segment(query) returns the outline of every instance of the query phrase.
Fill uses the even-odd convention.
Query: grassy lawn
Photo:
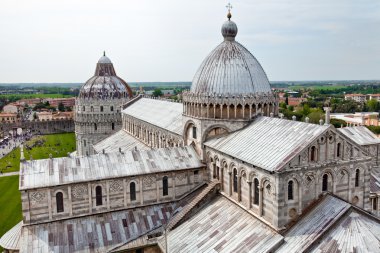
[[[19,176],[10,176],[6,177],[0,177],[0,237],[20,221],[22,220],[21,205],[21,197],[18,189],[19,181]],[[57,134],[40,136],[36,136],[26,143],[24,145],[24,153],[26,159],[30,159],[30,155],[32,155],[33,159],[42,159],[49,158],[50,152],[55,157],[67,156],[67,152],[73,152],[75,149],[75,133],[65,133],[63,134]],[[4,172],[19,171],[20,153],[20,149],[17,148],[0,160],[0,168]],[[6,166],[10,166],[6,170]],[[0,246],[0,253],[2,250]]]
[[[34,159],[44,159],[49,158],[49,154],[51,154],[55,157],[62,157],[67,156],[67,153],[75,151],[75,133],[64,133],[62,134],[56,134],[40,136],[36,136],[29,141],[24,144],[24,154],[26,159],[29,160],[31,154]],[[20,155],[20,150],[18,147],[0,160],[0,169],[3,173],[8,172],[19,171]]]
[[[0,191],[1,195],[0,202],[0,237],[15,225],[22,220],[21,205],[21,198],[20,193],[18,189],[19,181],[19,176],[11,176],[7,177],[0,177]],[[0,246],[0,253],[2,250]]]

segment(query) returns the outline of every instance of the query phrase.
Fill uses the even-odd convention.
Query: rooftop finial
[[[103,52],[103,56],[106,56],[105,51]]]
[[[229,2],[226,6],[226,7],[228,10],[227,18],[230,20],[232,16],[231,14],[231,10],[233,7]]]

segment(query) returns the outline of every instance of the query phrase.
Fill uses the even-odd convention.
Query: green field
[[[64,133],[62,134],[56,134],[40,136],[36,136],[29,141],[24,144],[24,151],[25,159],[29,160],[31,154],[34,159],[44,159],[49,158],[49,154],[52,154],[53,157],[60,157],[67,156],[67,153],[75,151],[75,133]],[[20,148],[16,148],[6,156],[0,159],[0,169],[3,173],[17,171],[19,170],[20,156]]]
[[[21,99],[41,98],[66,98],[73,97],[73,95],[54,94],[2,94],[1,96],[0,94],[0,98],[5,98],[10,100],[13,101]]]
[[[7,177],[0,177],[0,191],[1,195],[0,202],[0,237],[15,225],[22,220],[21,205],[21,198],[20,193],[18,189],[19,180],[19,176],[11,176]],[[2,250],[0,246],[0,253]]]
[[[19,181],[19,176],[9,176],[7,177],[0,177],[0,191],[1,195],[0,200],[0,237],[15,225],[22,219],[21,208],[21,197],[18,189]],[[32,155],[33,159],[41,159],[48,158],[50,153],[55,157],[67,156],[67,152],[71,152],[75,151],[75,133],[65,133],[63,134],[57,134],[40,136],[36,136],[26,143],[24,145],[25,158],[30,160],[30,155]],[[0,169],[4,172],[19,171],[20,153],[20,149],[17,148],[0,160]],[[0,248],[0,252],[2,252],[1,246]]]
[[[333,90],[347,88],[347,86],[339,85],[329,86],[325,85],[317,86],[308,86],[296,85],[294,86],[290,86],[288,87],[294,90],[310,89],[313,90]]]

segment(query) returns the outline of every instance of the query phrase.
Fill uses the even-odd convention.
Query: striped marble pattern
[[[83,253],[92,252],[106,252],[130,240],[133,240],[146,233],[166,223],[170,216],[176,208],[175,204],[163,204],[110,213],[79,218],[27,226],[22,227],[22,235],[20,252],[53,252],[57,253],[72,252],[79,252]]]
[[[168,236],[168,242],[169,252],[173,253],[178,252],[269,252],[281,241],[283,237],[235,204],[222,196],[218,196],[206,206],[189,219],[170,232]]]
[[[312,209],[312,211],[305,216],[294,225],[285,235],[284,242],[278,252],[304,252],[310,245],[314,243],[316,239],[329,229],[343,215],[349,209],[351,205],[337,198],[330,195],[326,195],[320,203]]]
[[[328,252],[330,253],[353,252],[380,252],[380,224],[378,219],[375,219],[368,215],[353,209],[349,213],[348,212],[331,231],[324,236],[324,238],[309,252],[320,253]]]

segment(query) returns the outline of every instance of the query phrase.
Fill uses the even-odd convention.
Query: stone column
[[[241,202],[241,176],[238,176],[238,180],[237,184],[238,190],[237,188],[238,192],[237,190],[238,196],[238,202]]]
[[[250,209],[252,205],[252,182],[248,182],[249,186],[248,202],[247,210],[248,209]]]
[[[173,192],[173,200],[177,199],[176,198],[176,184],[175,179],[176,181],[176,176],[174,172],[172,174],[172,182],[173,188],[172,186]]]
[[[69,207],[69,216],[72,216],[72,200],[71,191],[71,187],[69,184],[68,189],[68,193]]]
[[[143,182],[142,177],[140,177],[139,184],[140,188],[139,186],[140,190],[140,202],[142,206],[143,204],[143,199],[144,201],[143,196]]]
[[[263,211],[263,188],[260,184],[259,186],[259,215],[261,218]]]
[[[232,196],[232,189],[231,178],[232,172],[229,172],[229,196]]]

